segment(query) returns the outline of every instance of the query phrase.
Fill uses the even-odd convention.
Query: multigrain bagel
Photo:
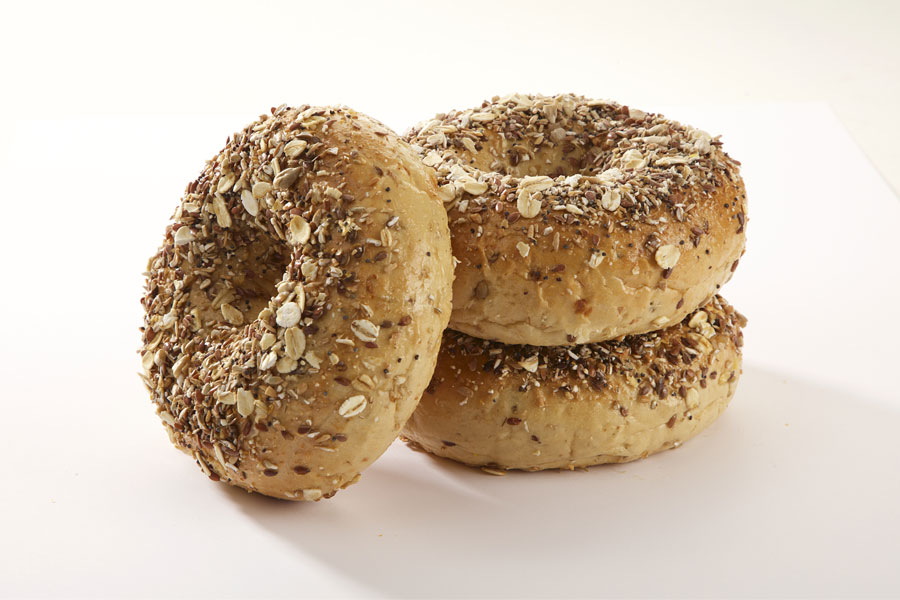
[[[450,310],[452,264],[447,219],[432,176],[405,142],[375,120],[345,108],[309,108],[278,108],[233,136],[186,191],[158,253],[150,260],[146,287],[142,353],[145,382],[174,445],[192,455],[209,477],[275,497],[297,500],[319,500],[356,481],[360,473],[390,445],[413,410],[430,377]]]
[[[715,294],[736,268],[745,243],[746,200],[737,162],[724,153],[717,138],[657,115],[606,102],[569,95],[551,97],[516,95],[485,102],[479,108],[442,114],[413,128],[407,135],[427,165],[435,169],[449,216],[453,249],[457,264],[450,327],[473,336],[514,344],[565,345],[595,342],[653,330],[676,323]]]
[[[403,432],[404,438],[432,453],[470,465],[507,469],[535,470],[578,467],[635,460],[665,449],[673,448],[700,432],[720,415],[731,399],[741,372],[742,327],[747,321],[718,296],[679,323],[662,330],[601,343],[570,347],[507,346],[447,330],[433,379]]]

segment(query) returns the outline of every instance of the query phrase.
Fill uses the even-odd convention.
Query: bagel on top
[[[452,111],[415,126],[406,136],[426,164],[435,170],[449,218],[456,267],[450,327],[473,336],[507,343],[551,346],[590,343],[659,329],[676,323],[710,299],[731,276],[744,249],[747,218],[746,197],[737,162],[726,155],[717,137],[660,116],[613,103],[565,94],[551,97],[523,95],[497,97],[472,109]]]

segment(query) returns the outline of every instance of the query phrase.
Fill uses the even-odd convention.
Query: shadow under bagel
[[[820,594],[864,593],[871,572],[893,573],[890,556],[874,560],[863,552],[871,541],[884,535],[877,519],[860,509],[859,489],[874,498],[897,498],[900,490],[897,479],[878,475],[863,459],[853,472],[832,473],[828,465],[847,452],[889,454],[900,471],[900,441],[895,434],[900,414],[876,401],[745,363],[743,378],[730,408],[714,425],[674,452],[664,452],[633,463],[595,466],[585,471],[510,472],[506,477],[495,477],[448,460],[417,453],[397,444],[336,502],[300,507],[221,488],[246,517],[284,541],[288,550],[338,571],[367,589],[392,597],[513,597],[560,596],[583,593],[586,576],[597,582],[597,595],[629,595],[629,582],[614,577],[627,563],[640,562],[652,573],[648,590],[658,596],[672,589],[691,589],[697,595],[713,592],[697,569],[738,573],[729,549],[753,547],[753,566],[760,577],[745,582],[747,594],[777,594],[786,578],[805,578]],[[798,538],[822,539],[822,552],[797,555]],[[690,537],[672,537],[686,522],[695,523]],[[376,558],[387,551],[393,557],[389,564]],[[835,546],[843,559],[839,565],[832,561]],[[854,415],[855,427],[846,427],[848,413]],[[465,570],[467,578],[453,576]]]

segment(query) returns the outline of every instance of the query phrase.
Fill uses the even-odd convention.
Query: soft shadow
[[[464,597],[708,596],[735,595],[790,595],[793,588],[815,596],[866,595],[873,582],[897,579],[893,558],[900,550],[897,538],[896,503],[900,496],[900,412],[896,408],[748,365],[731,408],[710,429],[682,447],[638,462],[571,472],[514,473],[500,478],[413,451],[397,443],[354,485],[327,502],[297,505],[232,491],[225,492],[247,516],[284,541],[306,560],[314,560],[371,591],[389,597]],[[876,463],[864,459],[876,454],[883,458]],[[748,570],[758,575],[746,580]]]

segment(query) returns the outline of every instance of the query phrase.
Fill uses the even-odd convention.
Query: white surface
[[[338,9],[348,20],[317,27],[320,11],[286,19],[219,4],[203,28],[190,7],[131,16],[129,28],[111,26],[123,12],[43,9],[41,20],[0,19],[0,41],[14,92],[3,96],[0,172],[6,211],[0,245],[4,278],[0,309],[5,317],[0,354],[4,415],[0,449],[8,467],[0,485],[0,596],[113,597],[273,597],[900,596],[900,379],[897,375],[900,295],[899,204],[825,103],[729,103],[682,94],[673,79],[658,88],[622,75],[662,48],[654,32],[667,22],[689,40],[707,39],[684,28],[681,12],[654,19],[631,55],[614,42],[632,34],[602,27],[600,15],[565,22],[526,5],[505,29],[492,8],[486,17],[466,17],[451,53],[423,47],[404,54],[398,30],[451,37],[439,19],[398,11],[386,26],[368,9]],[[232,132],[279,99],[345,102],[370,112],[398,130],[431,113],[516,87],[528,90],[571,90],[621,99],[724,135],[727,150],[743,162],[750,203],[749,250],[724,295],[751,319],[746,332],[745,373],[732,406],[715,426],[682,448],[636,463],[571,473],[512,474],[499,479],[427,457],[397,444],[354,485],[327,502],[301,506],[257,498],[207,481],[191,461],[171,448],[136,375],[141,274],[185,185]],[[885,56],[877,33],[890,27],[874,10],[846,12],[847,52],[861,51],[848,42],[874,32],[858,59],[862,78]],[[750,42],[748,31],[767,16],[762,11],[731,16],[745,24],[731,44],[712,26],[721,48],[704,56],[714,66],[742,51],[749,60],[770,40]],[[268,52],[210,50],[213,39],[262,30],[272,38]],[[826,57],[837,51],[816,33],[843,13],[829,5],[795,33]],[[513,34],[545,21],[557,54],[538,52]],[[744,76],[688,63],[685,86]],[[300,71],[293,80],[275,75],[285,61],[270,58],[295,45]],[[490,51],[499,57],[495,67],[467,72],[461,67]],[[779,54],[769,48],[751,68],[758,80]],[[781,98],[785,94],[770,81],[751,97]],[[424,68],[429,60],[447,65],[435,82]],[[341,34],[328,50],[319,47],[330,30]],[[362,23],[371,23],[369,48],[360,39]],[[774,20],[772,28],[790,33],[792,21]],[[885,101],[857,93],[865,107]],[[726,18],[722,10],[710,9],[706,19]],[[668,79],[670,62],[652,71]],[[189,86],[189,73],[206,77]],[[44,44],[47,30],[60,36]]]
[[[726,133],[726,147],[743,161],[750,198],[749,250],[725,295],[751,319],[746,334],[746,371],[732,408],[708,432],[678,450],[632,464],[571,473],[514,474],[499,479],[429,458],[397,444],[353,486],[326,503],[295,505],[256,498],[207,481],[191,461],[171,448],[136,375],[141,267],[155,246],[183,185],[238,118],[196,120],[110,119],[26,123],[16,131],[7,181],[9,198],[29,199],[45,218],[8,221],[3,244],[8,295],[3,298],[3,314],[9,316],[2,353],[7,421],[0,447],[12,469],[0,489],[0,595],[245,597],[252,596],[544,596],[626,595],[745,596],[900,594],[896,561],[900,548],[900,395],[896,377],[899,290],[895,230],[900,208],[828,110],[818,105],[768,106],[672,108],[669,113]],[[34,158],[51,139],[57,155],[74,158],[53,167],[56,181],[67,182],[67,193],[49,194],[41,189],[47,166]],[[812,152],[795,153],[790,141],[803,133]],[[87,157],[98,157],[100,175],[87,175]],[[165,145],[173,137],[181,140],[170,152]]]
[[[102,2],[7,2],[0,11],[0,63],[3,85],[13,92],[0,97],[12,110],[0,116],[46,114],[195,114],[256,112],[275,103],[346,103],[387,120],[396,114],[404,124],[453,107],[468,106],[497,93],[573,91],[596,97],[611,97],[646,110],[670,103],[802,101],[827,101],[883,175],[900,193],[900,120],[895,117],[900,101],[900,2],[893,0],[756,0],[746,2],[645,0],[638,2],[582,0],[527,0],[428,2],[405,0],[383,3],[367,1],[275,2],[158,0],[150,11],[139,4],[109,0]]]

